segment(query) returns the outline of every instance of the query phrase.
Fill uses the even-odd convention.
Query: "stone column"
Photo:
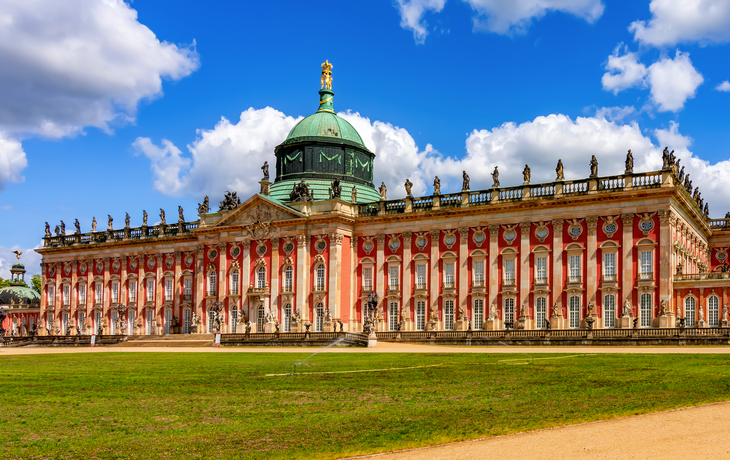
[[[280,241],[278,237],[272,237],[271,242],[272,252],[271,256],[270,279],[270,305],[273,312],[275,313],[276,317],[280,322],[283,317],[280,313],[279,298],[279,273],[280,269],[279,256],[279,243]]]
[[[553,232],[552,253],[553,258],[551,291],[553,294],[551,300],[553,306],[557,305],[557,316],[554,316],[556,310],[552,307],[549,312],[551,329],[560,329],[565,327],[564,320],[563,289],[564,291],[563,278],[563,237],[564,219],[556,219],[552,221]]]
[[[341,275],[342,269],[342,247],[343,235],[336,233],[329,234],[329,271],[328,294],[327,298],[329,311],[333,320],[339,319],[341,315],[340,309],[340,305],[342,285],[342,279]]]
[[[459,249],[458,270],[456,274],[458,282],[458,290],[457,294],[458,298],[454,302],[456,306],[460,306],[457,311],[463,310],[466,316],[462,317],[457,317],[456,326],[456,330],[465,330],[468,328],[469,306],[468,298],[469,286],[468,266],[469,260],[468,245],[469,231],[469,227],[462,227],[458,229],[459,235]],[[468,192],[466,194],[467,199],[468,201]]]
[[[519,316],[520,320],[523,320],[525,329],[532,329],[530,310],[530,286],[529,282],[530,276],[530,233],[532,226],[532,222],[524,222],[519,224],[520,230],[520,249],[517,261],[519,264],[520,275],[519,282],[519,291],[518,296],[520,309]]]
[[[488,263],[488,280],[489,284],[488,295],[488,302],[485,306],[487,317],[487,330],[499,329],[499,318],[489,318],[492,305],[499,312],[498,297],[500,280],[499,277],[499,251],[498,247],[499,225],[489,225],[489,232],[490,238],[489,242]]]
[[[359,322],[358,320],[356,307],[357,303],[357,294],[360,288],[357,281],[358,263],[357,251],[359,236],[352,235],[350,240],[351,260],[351,267],[350,300],[350,306],[349,331],[352,332],[361,330],[358,326]]]
[[[193,312],[202,318],[203,305],[205,293],[205,278],[204,255],[204,245],[198,245],[196,249],[195,276],[195,298],[193,304]],[[199,328],[198,333],[202,332]],[[202,324],[198,326],[202,327]]]
[[[439,311],[439,282],[440,278],[439,265],[439,248],[441,231],[435,229],[430,231],[431,242],[430,255],[431,270],[430,277],[430,284],[429,291],[431,307],[426,313],[426,324],[431,320],[431,310]]]
[[[633,232],[634,214],[625,214],[621,216],[623,226],[622,237],[622,260],[621,273],[622,273],[620,302],[617,307],[623,309],[623,305],[626,300],[633,306]],[[629,318],[621,317],[621,328],[627,328],[632,327]]]
[[[659,212],[660,229],[659,227],[659,246],[655,257],[658,257],[659,263],[658,291],[659,299],[656,303],[659,304],[663,300],[670,304],[673,290],[673,268],[671,262],[673,251],[672,235],[676,224],[676,217],[668,210]],[[674,316],[670,313],[666,326],[659,325],[662,327],[674,327]]]
[[[248,320],[252,322],[252,318],[247,294],[250,282],[250,245],[251,243],[249,239],[243,241],[242,246],[242,261],[240,273],[241,278],[240,281],[241,308],[246,310]]]
[[[220,303],[225,301],[227,291],[226,290],[228,274],[227,253],[228,244],[224,242],[219,244],[219,270],[217,295],[217,299]]]
[[[587,291],[586,294],[587,302],[592,304],[596,307],[594,311],[598,310],[596,305],[597,301],[597,248],[597,231],[598,217],[592,216],[586,218],[587,230],[587,252],[586,256],[587,260],[586,287]]]
[[[376,292],[382,305],[386,304],[384,279],[386,275],[385,270],[384,258],[385,236],[383,233],[375,237],[376,243],[376,264],[374,276],[376,277]],[[378,306],[379,310],[381,307],[379,304]]]
[[[183,329],[182,326],[183,318],[182,311],[180,307],[183,287],[182,284],[182,259],[184,256],[183,252],[178,251],[173,254],[175,258],[173,288],[173,315],[177,316],[181,333]]]
[[[413,322],[411,321],[414,317],[411,307],[411,261],[412,231],[406,231],[402,233],[403,241],[403,275],[401,293],[402,291],[402,305],[405,330],[412,330]]]
[[[309,295],[309,273],[311,264],[309,251],[310,245],[310,237],[304,233],[297,236],[297,261],[296,274],[297,280],[296,298],[297,310],[301,313],[302,321],[309,321],[308,299]]]

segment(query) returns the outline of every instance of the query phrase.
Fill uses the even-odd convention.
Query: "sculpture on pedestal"
[[[143,209],[143,226],[147,226],[148,224],[148,214],[145,209],[144,211]]]
[[[633,173],[634,161],[633,155],[630,148],[629,148],[625,162],[625,174],[631,174]]]
[[[164,209],[160,208],[160,213],[161,225],[166,225],[166,222],[165,213]]]
[[[184,216],[183,210],[182,206],[178,206],[179,222],[183,222],[185,221]]]
[[[81,232],[80,227],[80,223],[78,219],[75,219],[74,224],[75,228],[75,232],[76,234],[80,234]]]
[[[528,165],[526,164],[524,169],[523,170],[523,185],[529,185],[530,183],[531,175],[531,171]]]
[[[49,223],[47,221],[46,224],[46,236],[51,236],[51,226],[47,224]]]
[[[632,317],[633,315],[633,309],[628,299],[624,302],[622,316],[625,317]]]
[[[357,189],[354,185],[351,192],[351,201],[354,205],[357,201]]]
[[[411,192],[413,184],[413,182],[412,184],[408,178],[407,179],[405,183],[406,196],[409,198],[412,198],[413,196]]]
[[[92,232],[96,232],[97,228],[97,222],[95,217],[93,217],[92,222]]]
[[[596,158],[593,154],[590,163],[589,162],[590,167],[590,176],[588,177],[594,178],[598,176],[598,163]]]
[[[470,178],[464,169],[462,176],[463,180],[462,187],[462,191],[469,191],[470,189]]]
[[[340,180],[336,178],[331,184],[331,191],[332,193],[331,198],[341,198],[342,188],[341,183],[340,185]]]
[[[127,213],[125,213],[125,228],[129,228],[130,226],[130,221],[131,219],[129,214]]]
[[[65,229],[65,225],[64,221],[61,220],[60,227],[60,231],[61,235],[65,235],[66,234]]]
[[[434,195],[440,195],[440,188],[441,182],[438,176],[435,176],[434,183],[433,181],[434,191]]]
[[[198,214],[200,215],[208,213],[210,211],[209,202],[209,198],[207,195],[204,197],[203,204],[199,203],[198,206]]]
[[[564,171],[563,164],[561,159],[559,159],[556,168],[556,181],[560,181],[564,180]]]
[[[499,176],[498,166],[495,166],[493,173],[490,175],[492,175],[493,183],[493,188],[498,188],[500,187]]]
[[[387,199],[387,187],[384,182],[382,182],[380,188],[379,186],[379,191],[381,198],[383,201]]]
[[[113,230],[113,219],[111,215],[108,215],[108,229],[109,231]]]
[[[269,166],[267,161],[266,160],[261,168],[263,173],[263,181],[268,181],[269,179]]]
[[[310,193],[308,184],[303,180],[301,180],[300,183],[294,185],[291,193],[290,194],[290,200],[297,202],[304,202],[311,201],[314,199]]]

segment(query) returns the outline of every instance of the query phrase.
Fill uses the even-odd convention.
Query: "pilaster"
[[[556,305],[559,313],[559,317],[563,318],[564,307],[562,300],[562,294],[564,289],[563,282],[563,237],[564,219],[556,219],[552,221],[553,231],[553,243],[552,254],[553,258],[552,277],[552,305]],[[553,311],[549,312],[552,318]],[[551,328],[553,326],[551,321]]]
[[[329,266],[328,307],[333,320],[339,319],[341,315],[340,308],[341,293],[342,285],[341,286],[342,279],[341,275],[342,269],[342,246],[343,236],[337,233],[333,233],[328,236],[330,241],[329,248]]]
[[[250,283],[251,264],[250,255],[250,239],[245,239],[242,244],[242,261],[240,273],[241,279],[240,283],[241,305],[242,310],[245,307],[247,314],[248,321],[253,321],[250,310],[247,293]]]
[[[271,309],[275,312],[277,318],[283,318],[283,314],[280,310],[279,299],[279,293],[280,289],[279,284],[279,276],[280,272],[279,253],[280,240],[277,236],[270,239],[272,251],[271,255],[270,280]],[[230,304],[228,308],[232,308]]]
[[[358,325],[358,318],[356,310],[357,300],[357,292],[359,291],[360,287],[357,281],[357,277],[359,261],[357,256],[358,240],[359,240],[358,236],[352,235],[350,240],[351,262],[351,267],[350,300],[349,331],[351,332],[359,330]]]
[[[402,287],[402,309],[407,312],[407,318],[414,318],[415,316],[411,306],[411,289],[412,285],[411,280],[411,259],[412,239],[413,235],[411,231],[402,232],[403,242],[403,277],[401,285]],[[411,330],[412,322],[408,321],[405,323],[407,330]]]
[[[587,263],[586,286],[587,291],[586,294],[587,302],[596,306],[597,300],[597,231],[598,217],[591,216],[586,218],[587,230]],[[598,311],[597,307],[594,311]]]
[[[430,251],[430,261],[431,267],[429,280],[430,284],[429,292],[431,304],[431,308],[426,313],[428,322],[431,316],[431,311],[435,311],[438,312],[439,286],[440,273],[439,270],[439,244],[441,231],[435,229],[430,231],[431,244]]]
[[[672,239],[673,229],[676,224],[676,218],[669,210],[659,212],[659,219],[660,223],[659,234],[659,244],[657,256],[659,259],[659,299],[658,303],[664,300],[670,303],[673,287],[673,269],[671,264],[672,254]]]
[[[488,263],[489,277],[488,303],[485,307],[488,318],[492,307],[499,313],[498,296],[500,279],[499,278],[499,251],[498,247],[499,225],[491,225],[488,227],[490,237],[489,242]],[[496,318],[490,318],[490,320],[496,320]]]
[[[219,259],[217,299],[220,302],[225,303],[227,291],[228,270],[227,257],[228,244],[224,242],[219,244]]]
[[[301,313],[302,320],[306,322],[309,318],[308,302],[309,294],[309,272],[311,263],[309,254],[310,246],[310,237],[306,234],[301,234],[297,236],[297,265],[296,270],[297,282],[296,299],[297,311]]]
[[[622,222],[622,262],[621,271],[622,275],[621,294],[621,300],[620,305],[623,305],[627,299],[633,307],[634,303],[633,298],[633,226],[635,216],[632,212],[632,214],[625,214],[621,216]]]
[[[195,297],[194,304],[195,306],[193,311],[202,318],[205,285],[204,287],[205,278],[204,269],[204,245],[198,245],[196,249],[195,274]],[[142,274],[140,271],[140,279],[142,279]],[[140,297],[138,291],[138,298]]]
[[[174,267],[173,290],[173,315],[176,315],[178,319],[178,324],[182,325],[183,318],[180,306],[183,289],[182,282],[182,259],[184,255],[183,253],[178,251],[174,253]],[[123,270],[125,266],[123,263]]]
[[[457,317],[457,321],[466,321],[470,315],[468,314],[469,308],[468,296],[469,284],[468,268],[469,258],[468,247],[469,227],[463,227],[458,229],[459,237],[459,252],[458,271],[456,275],[458,280],[458,298],[455,302],[455,305],[460,305],[461,308],[456,307],[456,312],[462,311],[466,313],[466,318]],[[467,197],[468,200],[468,193],[466,193]]]
[[[384,287],[386,273],[385,272],[384,256],[385,238],[385,234],[380,234],[375,237],[376,243],[376,266],[374,275],[376,278],[376,292],[382,304],[386,304],[385,293],[385,285]],[[381,307],[379,304],[378,306],[379,310]]]
[[[530,312],[530,287],[529,283],[530,271],[530,233],[532,226],[532,222],[524,222],[519,224],[520,230],[520,252],[518,256],[520,274],[519,291],[519,303],[520,309],[519,316],[527,321],[524,327],[530,329],[529,321],[531,317]]]

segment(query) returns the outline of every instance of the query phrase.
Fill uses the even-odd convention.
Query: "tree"
[[[42,286],[41,280],[41,276],[38,274],[36,274],[31,277],[31,282],[33,290],[34,290],[39,294],[41,294]]]
[[[10,280],[6,279],[3,279],[1,276],[0,278],[0,289],[7,287],[10,285]]]

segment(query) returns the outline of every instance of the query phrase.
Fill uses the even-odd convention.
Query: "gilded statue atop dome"
[[[321,66],[323,70],[321,76],[321,88],[331,90],[332,79],[331,70],[334,67],[326,60]]]

